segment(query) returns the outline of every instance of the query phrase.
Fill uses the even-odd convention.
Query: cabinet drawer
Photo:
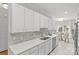
[[[34,47],[22,53],[21,55],[38,55],[38,47]]]

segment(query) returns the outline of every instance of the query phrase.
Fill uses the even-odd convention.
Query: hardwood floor
[[[74,43],[73,39],[69,39],[71,40],[68,42],[63,42],[65,41],[56,40],[58,41],[57,44],[58,46],[49,54],[52,55],[74,55],[75,52],[74,47]]]
[[[1,52],[0,51],[0,55],[8,55],[8,50],[6,50]]]

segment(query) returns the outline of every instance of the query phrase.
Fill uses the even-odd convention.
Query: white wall
[[[8,49],[8,17],[3,15],[5,17],[0,17],[0,51],[2,51]]]

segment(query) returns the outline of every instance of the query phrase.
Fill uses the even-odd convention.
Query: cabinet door
[[[39,13],[35,12],[34,13],[34,31],[39,31],[39,22],[40,24],[39,19],[40,21],[39,17]]]
[[[45,16],[44,15],[40,15],[40,28],[48,28],[48,18]]]
[[[38,46],[34,47],[20,54],[21,55],[38,55]]]
[[[43,43],[44,44],[40,44],[39,47],[39,55],[45,55],[45,44]]]
[[[12,10],[11,11],[12,15],[11,13],[12,17],[11,15],[12,19],[11,24],[11,28],[12,32],[11,30],[12,33],[17,32],[23,32],[24,30],[24,7],[21,6],[17,4],[12,4]]]
[[[51,20],[49,20],[48,27],[49,30],[51,30]]]
[[[38,55],[38,46],[31,48],[29,52],[30,55]]]
[[[47,16],[46,21],[47,26],[46,24],[47,29],[48,28],[49,18]]]
[[[45,23],[44,22],[44,16],[40,14],[39,18],[40,16],[39,20],[40,18],[40,28],[44,28]]]
[[[49,39],[46,43],[45,41],[45,54],[47,55],[50,51],[50,41]]]
[[[45,15],[44,17],[44,22],[43,26],[44,24],[44,28],[48,28],[48,19]]]
[[[26,33],[28,31],[33,31],[33,27],[35,26],[33,26],[34,18],[34,12],[32,10],[25,8],[25,29]]]
[[[50,19],[48,21],[48,28],[49,30],[53,30],[53,21],[54,20]]]
[[[50,52],[52,49],[52,39],[50,39]]]

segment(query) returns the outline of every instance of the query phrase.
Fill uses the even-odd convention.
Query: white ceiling
[[[63,18],[61,17],[66,18],[73,18],[77,16],[75,15],[79,16],[79,3],[30,3],[26,4],[28,3],[23,3],[23,5],[25,5],[27,7],[26,5],[28,5],[28,7],[32,6],[33,8],[31,9],[35,9],[36,6],[36,10],[37,9],[41,12],[47,14],[49,16],[50,15],[52,17],[60,18],[58,17]],[[5,8],[0,7],[0,16],[3,14],[9,14],[7,12],[9,11],[4,9]],[[67,11],[67,14],[63,13],[66,11]],[[45,10],[45,11],[44,12],[44,10]]]
[[[45,10],[53,17],[60,17],[69,18],[73,18],[77,15],[79,15],[79,3],[37,3],[39,4],[35,4],[37,5]],[[65,14],[65,11],[67,11],[67,14]]]

